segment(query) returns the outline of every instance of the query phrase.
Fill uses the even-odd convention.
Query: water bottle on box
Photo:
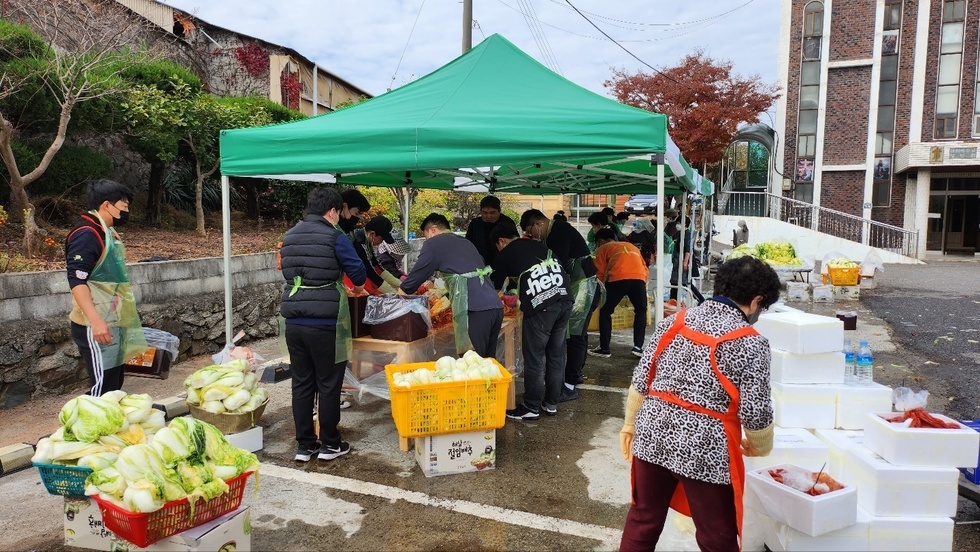
[[[856,367],[857,369],[856,353],[850,339],[844,339],[843,352],[845,356],[845,372],[844,379],[846,384],[850,384],[855,383],[856,377]]]
[[[868,384],[873,382],[873,356],[871,350],[867,341],[862,340],[859,345],[859,349],[856,356],[856,366],[855,379],[857,384]]]

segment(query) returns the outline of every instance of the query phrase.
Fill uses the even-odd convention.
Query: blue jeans
[[[524,365],[524,389],[523,402],[525,407],[534,412],[539,412],[542,403],[551,406],[557,405],[564,381],[564,357],[567,326],[572,311],[572,301],[556,303],[533,315],[524,317],[522,325],[522,346]]]

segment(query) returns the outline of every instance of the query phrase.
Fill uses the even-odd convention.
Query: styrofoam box
[[[787,302],[808,302],[810,298],[809,284],[804,282],[787,282]]]
[[[856,520],[857,510],[857,496],[855,487],[847,486],[839,490],[818,496],[812,496],[777,482],[769,475],[768,470],[790,465],[780,465],[746,472],[746,491],[744,497],[745,506],[756,510],[779,522],[784,523],[810,536],[818,536],[854,524]]]
[[[770,378],[772,382],[794,384],[816,384],[820,383],[833,384],[843,383],[845,373],[844,354],[840,351],[810,354],[798,354],[772,348],[771,357]]]
[[[834,301],[833,286],[826,284],[814,284],[812,288],[812,299],[814,303],[833,303]]]
[[[771,347],[792,353],[805,354],[841,351],[843,342],[843,322],[837,318],[817,315],[797,311],[795,312],[786,312],[766,313],[760,316],[754,327],[759,333],[768,339]]]
[[[415,454],[417,462],[427,477],[478,471],[494,468],[496,455],[495,430],[476,431],[429,436],[415,439]]]
[[[817,384],[812,385],[771,383],[773,401],[774,421],[777,426],[813,429],[834,429],[836,422],[836,402],[839,385]]]
[[[860,299],[860,286],[854,285],[856,286],[833,286],[833,294],[836,300],[851,301]]]
[[[838,393],[837,404],[836,427],[840,429],[849,429],[854,430],[863,429],[866,424],[866,414],[872,412],[886,412],[892,409],[892,388],[872,382],[863,384],[852,384],[841,386]]]
[[[841,481],[857,488],[858,503],[872,514],[878,516],[955,516],[957,505],[959,472],[956,468],[945,467],[897,466],[890,463],[864,446],[854,446],[845,450],[845,472]]]
[[[829,447],[808,431],[801,428],[794,428],[774,427],[773,448],[769,455],[760,457],[744,457],[745,470],[755,470],[775,465],[786,464],[796,465],[815,472],[820,470],[829,459]]]
[[[863,447],[863,430],[845,430],[817,429],[813,434],[828,446],[829,450],[829,459],[826,471],[831,477],[838,481],[843,481],[845,472],[846,458],[844,452],[848,447],[859,445]]]
[[[772,552],[786,552],[809,551],[817,552],[830,551],[865,551],[882,549],[870,547],[870,515],[862,511],[858,507],[855,523],[846,527],[815,537],[808,535],[780,522],[767,518],[769,523],[765,536],[765,543]]]
[[[742,534],[741,545],[742,552],[764,552],[766,536],[770,530],[771,519],[767,516],[751,508],[743,508]]]
[[[233,434],[225,435],[226,440],[232,445],[238,448],[253,452],[260,451],[263,447],[263,428],[260,426],[255,426],[248,430]]]
[[[251,550],[249,508],[244,506],[235,511],[183,532],[163,539],[144,548],[140,548],[135,545],[117,537],[104,526],[100,508],[94,500],[78,497],[66,497],[64,503],[64,512],[65,544],[71,547],[114,552],[136,552],[141,551],[164,552],[203,552],[221,549],[230,543],[234,543],[234,550],[245,552]]]
[[[864,445],[891,463],[898,465],[954,467],[975,467],[980,449],[980,433],[942,414],[931,414],[947,422],[955,423],[961,429],[909,428],[886,421],[882,416],[890,417],[897,416],[897,413],[868,413],[866,419]]]
[[[907,551],[932,550],[953,550],[953,541],[954,523],[952,519],[945,517],[888,517],[870,516],[870,550]],[[863,510],[859,504],[859,513]]]

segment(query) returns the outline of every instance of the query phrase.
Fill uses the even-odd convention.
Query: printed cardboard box
[[[472,432],[454,433],[415,438],[415,456],[418,463],[426,477],[479,471],[495,468],[496,455],[495,430],[481,430]]]

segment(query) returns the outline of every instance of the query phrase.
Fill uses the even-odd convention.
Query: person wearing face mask
[[[620,547],[621,551],[653,549],[660,537],[669,507],[694,518],[697,543],[702,550],[738,550],[741,532],[744,467],[742,456],[765,456],[771,451],[773,439],[773,414],[770,391],[770,353],[768,341],[751,327],[761,313],[779,299],[779,279],[772,268],[755,258],[742,257],[719,266],[715,282],[715,296],[698,306],[680,312],[659,322],[654,335],[634,371],[625,410],[625,422],[620,434],[622,454],[632,465],[632,505],[628,513]]]
[[[366,270],[347,235],[338,228],[344,203],[337,191],[326,187],[319,187],[309,191],[304,219],[288,231],[283,238],[281,267],[285,281],[279,313],[285,320],[285,339],[290,358],[292,395],[292,409],[297,445],[296,461],[305,462],[316,456],[321,460],[332,460],[350,452],[351,446],[342,440],[338,428],[341,406],[341,391],[349,352],[350,334],[347,298],[343,282],[345,275],[354,286],[355,293],[360,293],[366,280]],[[316,402],[318,410],[319,434],[315,429],[311,414]]]
[[[124,378],[122,363],[146,351],[147,347],[126,268],[124,247],[115,229],[125,224],[129,217],[129,207],[133,194],[127,186],[110,180],[100,180],[89,184],[87,192],[87,200],[91,210],[81,216],[67,237],[65,246],[68,281],[72,297],[72,309],[69,315],[72,336],[85,366],[90,386],[87,394],[95,396],[121,389]]]
[[[495,245],[491,242],[490,235],[493,230],[498,224],[507,223],[514,226],[515,222],[506,215],[502,214],[500,199],[494,196],[485,196],[480,203],[480,217],[475,218],[469,223],[465,237],[473,243],[484,260],[484,266],[491,266],[497,253]]]

